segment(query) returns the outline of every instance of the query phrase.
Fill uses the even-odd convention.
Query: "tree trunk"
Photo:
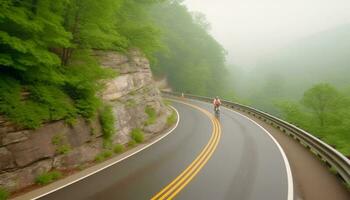
[[[31,9],[31,10],[35,15],[37,11],[37,2],[38,4],[37,0],[32,0]]]
[[[74,21],[72,25],[71,25],[67,22],[69,21],[68,16],[70,16],[69,13],[66,13],[66,16],[64,22],[66,29],[70,31],[72,33],[73,39],[72,39],[74,43],[79,44],[80,39],[79,38],[79,29],[80,15],[80,11],[79,6],[80,8],[80,3],[78,0],[77,5],[78,3],[78,9],[73,13],[74,19]],[[72,48],[64,48],[61,55],[61,61],[62,65],[67,65],[72,54],[74,49]],[[68,10],[67,12],[69,12]]]

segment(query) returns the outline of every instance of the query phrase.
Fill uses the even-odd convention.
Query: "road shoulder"
[[[331,174],[327,167],[323,164],[304,147],[290,137],[285,134],[278,129],[255,117],[240,111],[235,111],[253,120],[267,130],[279,143],[285,152],[290,164],[293,176],[295,200],[328,200],[333,199],[342,200],[346,200],[350,199],[350,193],[340,182],[335,175]]]

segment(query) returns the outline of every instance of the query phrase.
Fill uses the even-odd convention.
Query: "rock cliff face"
[[[148,136],[161,131],[165,129],[167,125],[167,117],[171,114],[171,110],[164,105],[158,89],[157,89],[153,80],[149,62],[138,50],[132,50],[126,55],[118,54],[114,52],[99,51],[95,51],[95,56],[99,59],[102,66],[111,68],[117,72],[119,76],[113,80],[106,83],[106,89],[102,95],[103,99],[111,104],[113,108],[115,116],[117,120],[116,127],[117,132],[115,135],[114,142],[124,144],[130,140],[130,131],[134,128],[142,128]],[[157,116],[155,123],[146,126],[145,121],[149,118],[145,111],[146,107],[150,107],[153,108]]]
[[[64,121],[59,121],[47,124],[36,130],[19,130],[0,116],[0,187],[4,187],[10,191],[14,191],[31,185],[35,182],[35,178],[42,173],[55,169],[63,170],[72,169],[93,161],[97,155],[103,150],[103,142],[100,124],[98,120],[89,123],[82,119],[78,119],[77,123],[72,126],[66,125]],[[116,121],[116,132],[113,139],[114,144],[118,143],[125,144],[130,140],[130,133],[133,128],[140,128],[145,132],[146,138],[162,131],[167,128],[167,117],[171,114],[171,110],[163,104],[160,94],[153,81],[148,60],[138,50],[132,50],[126,55],[110,51],[95,51],[94,55],[100,62],[103,67],[108,67],[118,72],[119,76],[114,79],[106,82],[106,88],[102,94],[100,94],[104,101],[112,106]],[[152,123],[145,123],[149,117],[144,110],[148,107],[152,109],[156,115],[156,120]],[[66,153],[62,152],[63,148],[68,149]]]

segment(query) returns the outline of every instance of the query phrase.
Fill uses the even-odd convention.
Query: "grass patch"
[[[0,188],[0,200],[5,200],[9,198],[10,194],[5,188]]]
[[[91,127],[90,129],[90,133],[93,137],[94,136],[97,134],[97,130],[95,128]]]
[[[113,147],[113,141],[111,140],[104,140],[103,143],[103,148],[105,149],[109,149],[110,151]]]
[[[134,108],[137,104],[135,100],[134,99],[130,99],[128,100],[127,100],[126,104],[125,104],[127,108]]]
[[[349,128],[345,128],[346,126],[350,126],[350,122],[349,125],[344,125],[344,127],[342,128],[334,128],[334,130],[331,128],[330,128],[325,131],[329,132],[329,134],[324,136],[322,139],[323,140],[334,148],[335,148],[339,151],[345,155],[350,155],[350,137],[345,134],[347,131],[348,133]]]
[[[104,106],[100,114],[100,121],[102,128],[103,138],[106,143],[110,142],[115,132],[114,121],[115,123],[115,118],[112,111],[112,107],[110,106]]]
[[[57,171],[52,171],[50,172],[46,172],[42,174],[37,177],[36,176],[35,182],[40,185],[45,185],[50,183],[56,180],[57,180],[62,177],[62,176],[61,172]]]
[[[136,91],[132,91],[128,93],[130,94],[129,95],[133,96],[136,95],[137,92]]]
[[[121,144],[116,144],[113,149],[114,153],[118,154],[123,152],[125,149],[123,145]]]
[[[346,182],[348,183],[344,183],[346,188],[346,190],[347,188],[349,192],[350,190],[350,182]]]
[[[333,167],[329,168],[330,172],[333,174],[337,174],[337,172],[336,168],[332,166]]]
[[[72,116],[67,117],[65,120],[64,120],[66,124],[72,127],[77,124],[78,121],[76,117]]]
[[[58,146],[56,150],[58,152],[56,153],[62,154],[66,154],[70,152],[71,150],[71,149],[70,145],[66,144],[61,144],[63,145]]]
[[[81,171],[85,169],[87,167],[85,165],[81,164],[76,168],[80,171]]]
[[[175,111],[172,111],[172,113],[169,117],[168,115],[167,121],[167,125],[169,125],[169,126],[174,124],[175,122],[176,124],[177,119],[177,115]]]
[[[166,99],[163,100],[164,105],[168,106],[172,105],[172,102]]]
[[[155,123],[157,118],[157,114],[154,108],[150,106],[146,106],[145,111],[145,112],[148,116],[148,118],[145,123],[146,126],[150,125]]]
[[[104,151],[100,153],[95,157],[95,161],[100,162],[101,162],[107,159],[108,158],[109,158],[113,155],[111,151],[107,150],[105,151]]]
[[[133,140],[137,143],[142,143],[144,140],[144,135],[143,131],[139,128],[135,128],[137,129],[133,129],[131,132],[131,136]]]
[[[52,144],[55,145],[56,149],[56,152],[59,154],[66,154],[70,152],[71,150],[71,149],[70,145],[66,143],[66,139],[64,135],[62,134],[56,134],[52,139]]]
[[[64,142],[64,138],[63,134],[55,134],[57,135],[53,136],[52,141],[51,139],[52,144],[57,146],[62,144]]]
[[[127,145],[129,146],[127,147],[133,147],[137,144],[135,140],[133,139],[129,141]]]
[[[349,190],[350,190],[350,182],[346,182],[348,183],[345,183],[346,188]]]

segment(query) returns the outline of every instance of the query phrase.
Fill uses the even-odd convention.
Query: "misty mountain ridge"
[[[315,84],[327,82],[332,84],[341,90],[346,91],[350,94],[350,24],[339,26],[299,40],[261,59],[256,68],[250,72],[246,73],[242,71],[239,67],[233,67],[232,72],[234,78],[233,83],[238,100],[243,101],[255,107],[274,114],[279,115],[280,113],[275,104],[284,101],[299,101],[306,90],[310,88]]]
[[[287,89],[306,89],[312,85],[321,82],[328,82],[334,84],[339,87],[346,87],[350,86],[350,80],[348,76],[350,73],[350,24],[346,24],[299,40],[271,55],[262,60],[258,65],[257,70],[257,74],[265,80],[269,77],[274,76],[279,76],[284,79]]]

